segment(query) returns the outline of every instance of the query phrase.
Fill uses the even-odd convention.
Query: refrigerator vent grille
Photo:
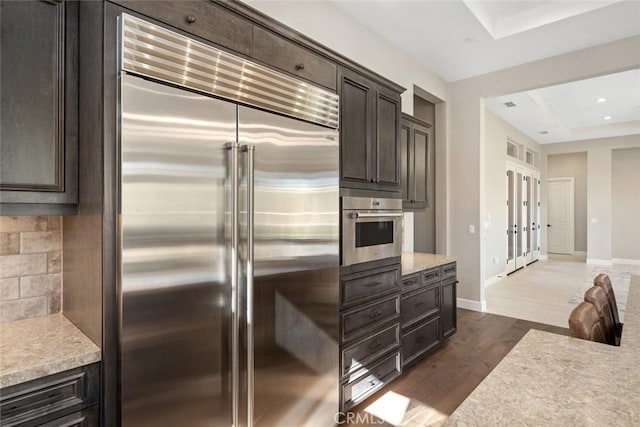
[[[140,19],[123,13],[121,31],[122,55],[121,62],[123,70],[246,104],[287,115],[333,128],[338,128],[338,113],[339,99],[336,94],[278,72]]]

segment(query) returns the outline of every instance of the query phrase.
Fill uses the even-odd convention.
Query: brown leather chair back
[[[590,303],[594,306],[603,325],[608,344],[616,345],[616,338],[617,334],[615,325],[608,300],[605,292],[600,286],[594,286],[587,290],[584,296],[584,301]]]
[[[591,303],[585,302],[581,302],[571,313],[569,319],[569,324],[570,334],[572,337],[584,339],[603,343],[607,343],[606,333],[596,309]]]
[[[618,310],[617,303],[615,295],[610,278],[607,274],[600,274],[595,277],[593,284],[602,288],[605,292],[607,296],[610,306],[614,321],[618,331],[621,330]]]

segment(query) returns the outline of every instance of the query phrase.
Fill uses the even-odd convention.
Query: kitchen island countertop
[[[101,359],[100,349],[62,314],[58,314],[0,324],[0,388],[14,385],[96,362]]]
[[[456,261],[456,258],[450,256],[438,254],[411,252],[403,252],[401,261],[402,265],[402,274],[403,276],[427,269]]]
[[[536,330],[530,330],[456,410],[445,424],[449,426],[540,425],[600,425],[637,426],[640,418],[640,372],[638,368],[640,361],[640,276],[632,276],[621,345],[617,347]]]

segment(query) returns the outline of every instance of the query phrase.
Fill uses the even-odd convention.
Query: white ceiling
[[[539,0],[535,1],[465,0],[329,0],[346,13],[448,81],[454,81],[577,50],[633,36],[640,35],[640,0]],[[539,143],[548,143],[636,134],[640,134],[640,70],[626,72],[494,98],[487,100],[487,108]],[[503,105],[509,100],[518,106],[509,109]],[[597,103],[598,98],[607,98],[606,102]]]
[[[640,70],[632,70],[574,82],[492,98],[486,100],[486,107],[511,125],[539,143],[550,143],[628,135],[640,134]],[[508,101],[517,105],[510,108],[504,105]],[[549,133],[542,134],[543,130]]]
[[[492,1],[462,0],[465,4],[495,40],[546,25],[558,21],[576,16],[620,1],[622,0],[574,1]]]
[[[577,1],[485,1],[453,0],[445,1],[423,0],[330,0],[336,6],[373,31],[389,41],[447,81],[453,81],[597,45],[640,34],[640,2],[636,0],[611,1],[607,0]]]

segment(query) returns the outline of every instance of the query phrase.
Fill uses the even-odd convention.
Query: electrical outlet
[[[473,225],[469,225],[468,230],[469,234],[475,234],[475,226]]]

